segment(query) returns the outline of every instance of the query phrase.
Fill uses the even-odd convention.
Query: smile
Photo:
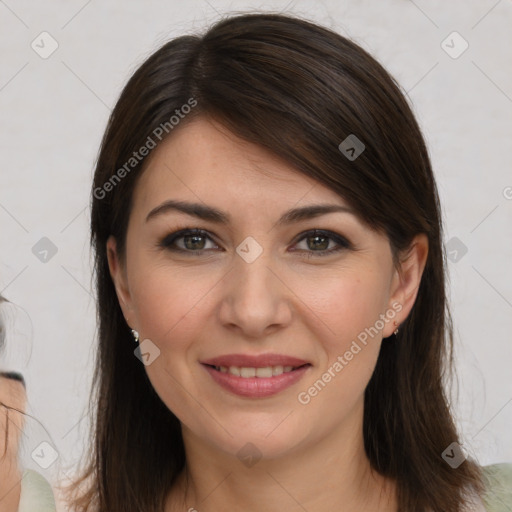
[[[278,366],[257,367],[259,368],[254,367],[220,366],[213,367],[218,371],[245,378],[250,378],[254,377],[261,378],[268,378],[290,372],[300,367],[276,365]]]
[[[258,356],[238,355],[229,355],[202,361],[202,365],[216,384],[233,394],[247,398],[262,398],[274,395],[290,387],[298,382],[313,365],[301,359],[279,355],[262,355]]]

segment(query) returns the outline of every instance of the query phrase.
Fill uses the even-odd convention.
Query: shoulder
[[[21,492],[18,512],[55,512],[56,508],[52,488],[48,481],[40,474],[33,470],[28,469],[23,472],[21,484]]]
[[[485,486],[485,492],[482,499],[488,512],[507,512],[512,510],[512,463],[501,463],[487,466],[482,468]]]

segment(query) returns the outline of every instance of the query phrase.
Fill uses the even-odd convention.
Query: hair
[[[89,459],[72,489],[80,489],[72,501],[76,510],[106,512],[161,511],[167,494],[186,461],[179,419],[160,400],[129,343],[130,333],[118,302],[107,261],[106,240],[113,234],[122,262],[125,255],[125,242],[134,189],[147,164],[147,156],[132,166],[132,155],[156,136],[158,126],[172,136],[171,118],[179,111],[189,112],[179,120],[179,129],[199,116],[212,118],[243,139],[267,149],[302,173],[335,191],[352,207],[367,226],[388,237],[396,269],[416,234],[425,233],[430,247],[415,303],[398,334],[383,342],[372,378],[365,390],[363,428],[365,450],[372,468],[396,482],[399,510],[462,511],[468,492],[483,493],[481,467],[470,457],[455,470],[443,460],[441,453],[458,438],[445,386],[453,368],[453,328],[445,290],[446,258],[442,242],[442,220],[438,193],[425,141],[412,111],[397,81],[365,50],[340,34],[297,17],[270,13],[228,16],[212,25],[203,35],[187,35],[172,39],[147,58],[129,80],[111,114],[98,155],[92,191],[91,241],[94,249],[99,343],[91,399],[94,421]],[[364,152],[350,161],[338,147],[352,133],[364,144]]]

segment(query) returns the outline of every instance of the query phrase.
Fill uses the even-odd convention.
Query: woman
[[[336,33],[302,20],[279,15],[239,15],[218,22],[201,37],[187,36],[170,41],[144,62],[129,81],[113,111],[102,144],[94,178],[91,233],[96,256],[99,327],[99,344],[93,399],[97,401],[95,437],[73,509],[84,511],[241,510],[446,511],[481,510],[493,491],[477,463],[464,453],[449,409],[443,378],[451,360],[452,329],[445,293],[445,269],[439,199],[425,143],[414,116],[393,78],[366,51]]]
[[[6,339],[6,326],[0,317],[0,370],[0,424],[0,511],[5,512],[55,512],[55,502],[52,489],[48,481],[38,472],[32,469],[20,467],[19,456],[22,440],[22,436],[26,427],[26,418],[25,414],[27,397],[24,376],[19,372],[6,370],[4,358]],[[0,313],[4,313],[5,307],[9,302],[0,295]],[[22,347],[17,347],[19,351]]]

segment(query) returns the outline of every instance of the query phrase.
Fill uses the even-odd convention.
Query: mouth
[[[221,373],[228,374],[243,378],[269,378],[278,376],[284,373],[289,373],[311,365],[310,363],[306,363],[295,367],[290,365],[286,366],[278,365],[274,366],[256,367],[223,366],[206,365]]]
[[[200,362],[214,381],[224,389],[233,394],[247,398],[260,398],[272,396],[284,390],[297,383],[313,364],[301,359],[280,355],[270,355],[250,356],[238,354],[240,355],[223,356]]]

